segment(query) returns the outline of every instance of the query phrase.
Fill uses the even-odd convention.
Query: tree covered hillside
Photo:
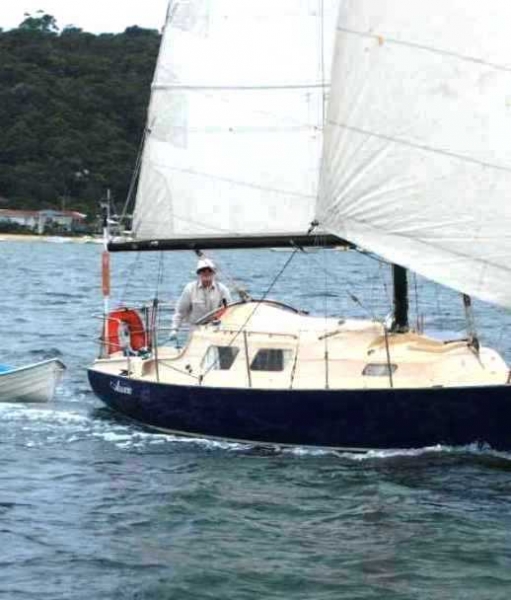
[[[158,31],[131,27],[121,34],[94,35],[75,28],[67,28],[60,32],[53,17],[45,14],[26,19],[16,30],[0,31],[0,196],[3,207],[16,208],[66,208],[82,211],[92,216],[97,210],[97,203],[109,187],[117,205],[122,205],[128,190],[145,122],[149,94],[160,38]]]

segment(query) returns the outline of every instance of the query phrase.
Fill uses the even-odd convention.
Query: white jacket
[[[183,321],[194,324],[204,316],[224,304],[224,299],[227,304],[232,302],[231,296],[227,287],[219,282],[215,281],[208,287],[203,287],[200,281],[193,281],[186,285],[176,305],[172,323],[172,329],[176,331],[178,330]]]

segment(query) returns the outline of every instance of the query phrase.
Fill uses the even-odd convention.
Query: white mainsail
[[[340,10],[325,139],[321,187],[316,213],[322,227],[395,263],[411,269],[431,279],[484,300],[511,308],[511,75],[511,4],[502,0],[489,0],[485,3],[456,0],[344,0]]]
[[[177,0],[170,3],[154,80],[132,231],[137,239],[172,239],[184,237],[258,235],[270,233],[287,234],[306,233],[313,218],[319,180],[325,105],[339,0],[259,0],[250,2],[238,0]]]

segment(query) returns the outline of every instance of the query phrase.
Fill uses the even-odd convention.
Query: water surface
[[[85,370],[96,355],[102,305],[99,270],[101,247],[92,244],[1,242],[3,293],[0,298],[2,351],[0,361],[19,365],[57,355],[69,366],[54,402],[42,406],[0,404],[0,599],[178,599],[259,600],[420,599],[507,600],[511,589],[511,455],[484,448],[433,448],[402,452],[374,452],[367,455],[300,450],[271,452],[244,445],[182,439],[146,432],[109,413],[90,392]],[[384,316],[389,310],[390,286],[386,268],[372,258],[349,252],[282,253],[243,251],[213,254],[225,270],[224,281],[233,285],[228,274],[258,297],[263,294],[318,313],[343,316]],[[190,253],[112,255],[115,302],[148,299],[155,295],[172,302],[192,273],[196,259]],[[412,296],[413,320],[417,306],[429,330],[443,330],[446,336],[462,334],[465,326],[459,298],[453,293],[418,280],[419,297]],[[482,340],[496,347],[511,360],[510,316],[497,309],[476,302],[476,319]],[[288,260],[289,264],[281,278],[274,280]]]

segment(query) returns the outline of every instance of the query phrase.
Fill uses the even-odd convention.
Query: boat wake
[[[120,449],[141,449],[165,444],[194,445],[210,450],[245,451],[251,449],[250,445],[233,443],[197,438],[188,438],[162,433],[147,432],[129,423],[112,418],[110,413],[105,417],[103,409],[85,409],[81,411],[72,406],[41,407],[33,405],[4,403],[0,405],[0,421],[5,427],[2,438],[16,438],[17,442],[27,447],[38,447],[55,444],[68,444],[84,442],[90,440],[109,443]]]
[[[444,459],[447,457],[472,459],[477,458],[487,458],[498,459],[511,463],[511,452],[503,452],[495,450],[486,444],[473,443],[461,446],[438,445],[414,449],[369,450],[364,452],[335,451],[335,454],[341,458],[357,462],[366,461],[402,459],[431,459],[437,457]]]
[[[72,444],[89,441],[103,442],[114,446],[120,450],[140,450],[170,445],[174,449],[195,447],[200,450],[230,452],[262,456],[283,455],[299,458],[322,457],[336,457],[343,460],[357,462],[399,459],[411,459],[453,456],[471,458],[490,458],[511,462],[511,453],[496,451],[487,445],[473,444],[457,447],[438,445],[418,449],[370,450],[363,452],[354,452],[346,450],[324,449],[305,447],[281,447],[189,437],[146,431],[103,408],[78,410],[73,402],[52,407],[7,403],[0,405],[0,420],[5,427],[3,437],[16,438],[17,442],[27,447],[38,447],[56,444]]]

